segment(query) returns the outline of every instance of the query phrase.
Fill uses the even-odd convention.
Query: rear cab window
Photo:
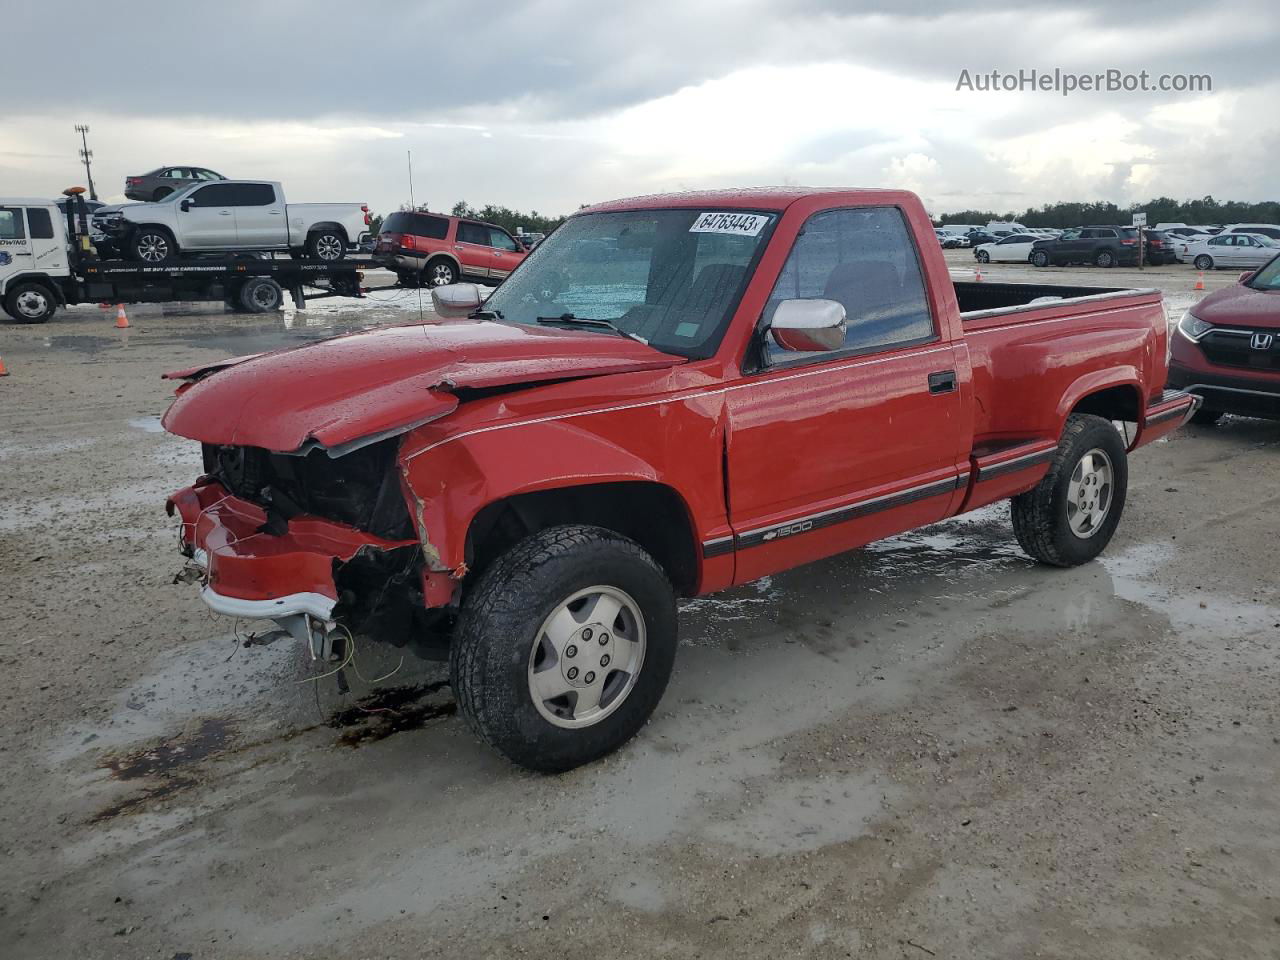
[[[54,237],[52,218],[50,212],[47,208],[27,208],[28,223],[31,239],[50,239]]]

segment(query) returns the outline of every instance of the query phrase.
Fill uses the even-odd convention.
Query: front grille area
[[[1231,333],[1216,331],[1206,334],[1199,342],[1209,362],[1219,365],[1253,369],[1280,370],[1280,329],[1261,329]],[[1271,337],[1271,343],[1268,349],[1257,349],[1252,344],[1254,333]]]
[[[334,459],[318,448],[303,456],[279,454],[255,447],[203,445],[205,474],[223,484],[233,495],[268,509],[267,533],[283,533],[292,516],[307,515],[338,522],[387,539],[408,539],[414,536],[411,519],[400,487],[396,461],[399,438],[391,438]]]

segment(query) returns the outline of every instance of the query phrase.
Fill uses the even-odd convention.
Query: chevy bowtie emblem
[[[1254,333],[1251,339],[1251,345],[1254,350],[1267,350],[1271,348],[1274,338],[1272,334],[1266,333]]]

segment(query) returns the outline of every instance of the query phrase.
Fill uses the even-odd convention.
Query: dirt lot
[[[1280,955],[1280,607],[1276,555],[1280,510],[1280,424],[1231,418],[1215,429],[1189,428],[1135,455],[1127,516],[1104,560],[1070,571],[1038,569],[1018,551],[1001,506],[685,606],[677,674],[653,722],[617,756],[559,778],[522,773],[479,746],[455,715],[440,666],[362,648],[360,674],[391,679],[343,695],[292,645],[243,646],[255,628],[208,616],[191,586],[171,582],[180,565],[162,499],[198,472],[198,451],[157,427],[170,390],[161,371],[403,317],[416,297],[390,304],[330,304],[251,319],[206,307],[134,308],[128,332],[94,307],[65,312],[45,327],[1,326],[3,428],[0,432],[0,666],[7,681],[0,711],[0,952],[7,958],[416,958],[425,956],[1003,958],[1274,958]],[[1160,285],[1177,313],[1195,299],[1189,267],[1050,273],[1064,282]],[[991,264],[989,278],[1046,278],[1045,272]],[[948,252],[958,278],[973,267],[969,252]]]

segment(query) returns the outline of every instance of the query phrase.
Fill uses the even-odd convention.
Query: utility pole
[[[92,151],[89,150],[87,144],[87,134],[89,131],[89,126],[84,124],[77,124],[74,129],[81,134],[82,140],[82,148],[79,152],[85,167],[88,184],[90,199],[94,200],[98,199],[92,177],[91,166]]]

